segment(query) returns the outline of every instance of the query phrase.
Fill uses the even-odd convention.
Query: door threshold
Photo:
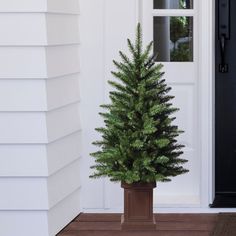
[[[210,207],[213,208],[236,208],[236,195],[235,193],[233,194],[216,194],[215,198],[212,204],[210,204]]]

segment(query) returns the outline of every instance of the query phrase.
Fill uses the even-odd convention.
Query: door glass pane
[[[154,0],[154,9],[193,9],[193,0]]]
[[[154,53],[157,54],[157,61],[168,62],[174,61],[177,62],[179,61],[184,62],[193,61],[193,17],[180,16],[182,17],[154,17]]]

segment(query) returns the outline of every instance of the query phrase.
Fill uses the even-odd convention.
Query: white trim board
[[[223,212],[228,213],[226,212],[236,213],[236,209],[234,208],[213,208],[195,207],[169,207],[163,206],[165,207],[154,207],[154,213],[191,213],[195,214],[202,213],[213,213],[211,214],[217,213],[221,213]],[[123,213],[123,208],[118,208],[102,209],[98,209],[94,208],[90,209],[88,208],[81,209],[82,214],[83,213]]]
[[[201,81],[200,90],[203,96],[200,104],[201,108],[201,118],[202,122],[201,131],[202,129],[201,138],[201,161],[202,159],[201,168],[201,200],[202,206],[206,207],[213,201],[214,195],[214,89],[215,67],[214,58],[215,36],[215,6],[213,0],[207,1],[201,0],[201,14],[199,18],[199,23],[200,29],[199,40],[201,44],[200,49],[200,69],[199,67]]]

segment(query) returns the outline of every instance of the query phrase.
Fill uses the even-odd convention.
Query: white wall
[[[80,134],[81,126],[79,118],[79,48],[78,14],[79,10],[78,0],[46,0],[42,1],[34,0],[8,0],[0,2],[0,136],[0,235],[7,236],[53,236],[75,217],[80,213],[80,178],[79,174],[81,150],[80,143]]]
[[[80,23],[81,39],[81,97],[83,98],[81,102],[81,124],[83,128],[82,144],[83,148],[82,163],[83,169],[81,173],[82,179],[82,205],[84,208],[99,209],[104,209],[109,202],[105,200],[110,198],[110,191],[116,191],[118,194],[114,200],[122,198],[122,193],[119,187],[114,186],[107,181],[103,180],[90,180],[88,176],[91,173],[90,168],[94,160],[88,155],[96,149],[90,144],[100,137],[93,129],[102,125],[102,121],[98,115],[100,110],[99,105],[107,102],[108,88],[105,81],[111,77],[110,73],[112,66],[112,59],[117,58],[118,54],[118,49],[126,49],[126,41],[127,37],[133,37],[137,19],[137,0],[127,0],[81,0],[81,19]]]

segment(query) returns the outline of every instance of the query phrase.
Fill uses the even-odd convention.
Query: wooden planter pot
[[[142,183],[130,184],[122,183],[121,186],[124,190],[124,213],[121,218],[121,226],[123,230],[155,230],[156,226],[155,218],[153,212],[153,190],[156,186],[156,183]]]

